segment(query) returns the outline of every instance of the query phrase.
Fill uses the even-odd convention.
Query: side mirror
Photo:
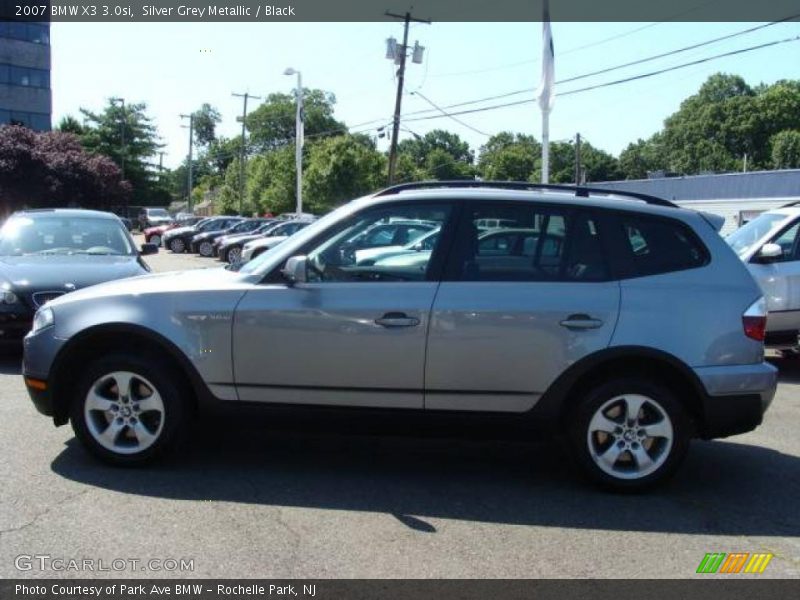
[[[419,242],[412,247],[413,250],[417,252],[421,252],[423,249],[423,244],[420,242]]]
[[[769,262],[774,259],[782,257],[783,253],[783,250],[780,245],[772,243],[767,243],[761,248],[757,254],[758,259],[763,262]]]
[[[142,243],[140,253],[142,255],[147,255],[158,254],[159,248],[156,244],[150,243]]]
[[[285,278],[292,284],[305,283],[307,280],[307,256],[294,256],[288,259],[282,272]]]

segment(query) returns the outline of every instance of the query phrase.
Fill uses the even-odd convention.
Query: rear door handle
[[[405,313],[399,312],[389,312],[382,316],[381,318],[375,319],[375,323],[381,326],[388,328],[410,327],[419,325],[420,319],[409,317]]]
[[[560,325],[569,329],[595,329],[600,327],[603,325],[603,321],[598,319],[593,318],[585,314],[574,314],[567,317],[567,319],[560,321]]]

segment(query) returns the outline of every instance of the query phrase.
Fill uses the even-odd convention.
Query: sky
[[[79,116],[79,107],[100,110],[110,97],[124,97],[127,103],[145,102],[162,138],[165,166],[176,167],[188,153],[188,134],[179,115],[198,109],[205,102],[217,108],[223,117],[217,132],[230,137],[240,132],[236,117],[242,113],[242,99],[231,95],[245,92],[264,97],[273,92],[291,92],[297,80],[282,73],[289,66],[302,72],[304,86],[333,92],[337,100],[335,116],[356,130],[378,136],[377,127],[391,122],[396,92],[395,65],[384,57],[387,37],[402,38],[402,23],[389,21],[378,23],[51,23],[53,114],[54,126],[66,115]],[[738,73],[751,85],[785,79],[800,79],[800,40],[682,69],[643,80],[561,97],[558,93],[655,70],[746,47],[800,35],[800,21],[777,24],[749,34],[651,62],[556,86],[556,98],[550,121],[551,141],[571,139],[578,133],[592,144],[617,156],[629,143],[659,131],[665,119],[714,72]],[[439,107],[538,86],[541,72],[542,24],[534,23],[452,23],[412,24],[409,36],[410,46],[416,41],[426,48],[423,64],[408,64],[402,114],[432,108],[415,90]],[[552,23],[556,80],[596,71],[747,29],[755,23]],[[465,124],[447,118],[413,121],[411,114],[403,120],[402,138],[440,128],[458,133],[476,152],[490,135],[505,130],[541,136],[541,116],[536,102],[457,117]],[[535,97],[530,92],[463,108],[470,108]],[[380,149],[388,148],[388,137],[378,140]]]

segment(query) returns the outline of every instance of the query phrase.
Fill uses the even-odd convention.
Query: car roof
[[[115,220],[120,218],[116,215],[109,212],[85,209],[59,208],[54,209],[31,209],[15,212],[12,216],[17,216],[72,217],[76,218],[83,217],[88,217]]]

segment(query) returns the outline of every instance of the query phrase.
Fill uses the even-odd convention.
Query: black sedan
[[[196,234],[191,240],[190,245],[190,252],[197,253],[204,257],[211,257],[213,254],[213,246],[215,241],[219,238],[226,235],[245,234],[252,232],[262,225],[265,219],[245,219],[226,229],[205,232]]]
[[[95,211],[72,209],[18,211],[8,219],[0,230],[0,346],[18,345],[30,328],[35,310],[49,300],[77,289],[112,280],[146,274],[150,270],[140,255],[158,252],[157,246],[145,244],[138,250],[121,220],[113,214]]]

